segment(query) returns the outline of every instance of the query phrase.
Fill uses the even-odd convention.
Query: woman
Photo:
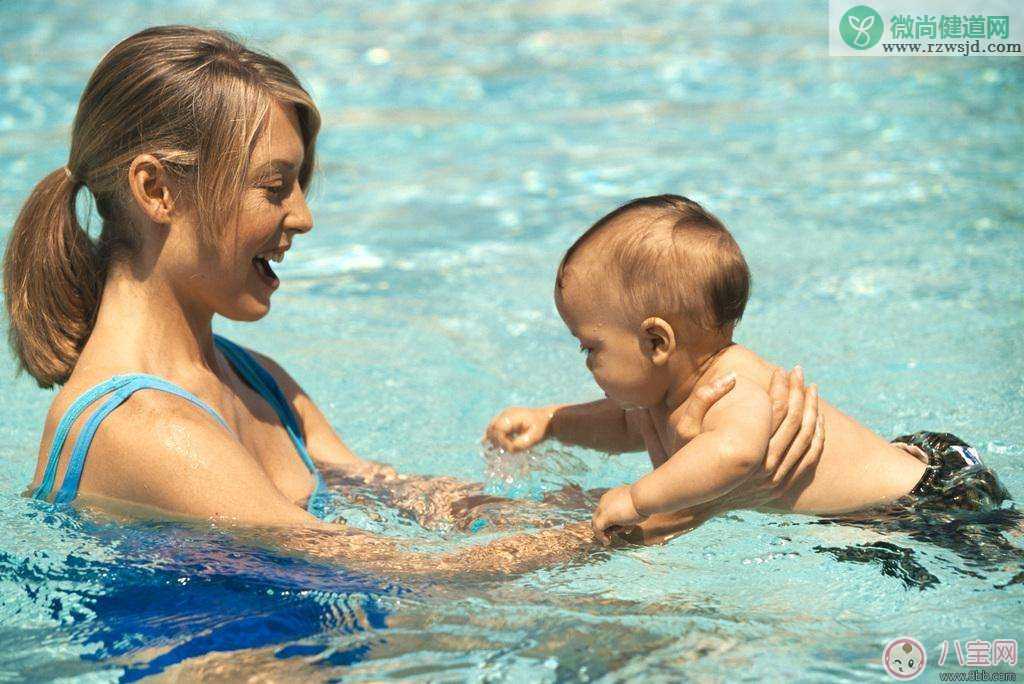
[[[212,334],[213,315],[254,322],[267,314],[278,280],[271,267],[314,224],[304,194],[311,178],[320,119],[316,106],[288,67],[215,31],[172,26],[147,29],[122,41],[101,60],[84,91],[73,126],[69,163],[38,183],[16,221],[5,256],[4,285],[12,347],[22,366],[44,387],[61,386],[47,416],[31,492],[35,497],[65,503],[81,497],[108,506],[123,501],[167,515],[257,527],[288,528],[287,543],[315,553],[385,566],[401,556],[412,569],[427,557],[400,551],[395,542],[363,535],[316,518],[321,468],[381,484],[418,481],[430,490],[430,479],[400,478],[389,468],[360,459],[349,451],[314,403],[276,362]],[[820,450],[812,440],[816,409],[811,401],[804,411],[802,384],[794,381],[787,395],[780,376],[777,388],[776,438],[762,473],[743,486],[773,497],[787,483],[779,476],[796,464],[812,468]],[[592,545],[585,525],[509,537],[464,554],[450,554],[430,568],[518,570],[567,556]],[[103,227],[95,245],[75,219],[75,196],[84,185],[93,195]],[[653,522],[651,539],[688,526],[713,507]],[[729,389],[723,386],[694,405],[695,427],[710,404]]]

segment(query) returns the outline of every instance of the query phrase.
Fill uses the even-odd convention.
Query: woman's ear
[[[164,166],[157,158],[149,154],[143,154],[134,158],[128,170],[128,184],[135,202],[141,211],[153,222],[161,224],[169,224],[174,207],[173,195],[168,182],[168,175]]]
[[[658,317],[650,317],[643,321],[640,332],[644,341],[644,348],[652,363],[657,366],[665,365],[676,349],[676,343],[674,331],[671,325],[663,319]]]

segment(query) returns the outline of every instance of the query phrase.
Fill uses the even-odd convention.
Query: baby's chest
[[[640,421],[640,431],[644,441],[645,447],[655,467],[659,465],[669,458],[686,444],[690,440],[683,435],[673,426],[662,421],[658,421],[645,411]]]

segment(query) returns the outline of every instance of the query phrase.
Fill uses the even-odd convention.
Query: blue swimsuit
[[[176,385],[156,376],[136,373],[115,376],[93,387],[81,395],[72,403],[58,425],[52,443],[43,480],[33,494],[33,499],[48,500],[54,485],[59,458],[71,427],[84,410],[102,397],[110,395],[85,423],[74,443],[63,482],[54,499],[54,503],[69,503],[76,496],[89,447],[102,420],[139,389],[155,389],[177,395],[206,411],[230,432],[227,424],[215,410],[194,395]],[[324,486],[323,480],[305,446],[299,423],[289,403],[272,376],[242,347],[218,335],[214,335],[215,344],[227,358],[237,373],[265,400],[269,403],[282,422],[300,457],[315,479],[314,489],[307,504],[307,510],[315,515],[319,513],[319,498]]]

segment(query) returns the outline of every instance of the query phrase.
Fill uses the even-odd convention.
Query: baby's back
[[[771,503],[763,508],[813,514],[838,514],[882,505],[910,492],[923,474],[926,465],[905,451],[891,444],[820,398],[820,408],[825,434],[824,448],[818,466],[784,498]],[[774,367],[742,345],[732,345],[714,363],[714,376],[733,371],[759,384],[767,393]]]

